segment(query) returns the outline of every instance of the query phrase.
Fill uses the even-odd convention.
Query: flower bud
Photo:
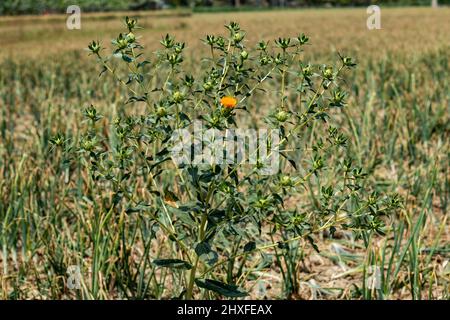
[[[289,117],[289,116],[288,112],[287,112],[283,110],[279,110],[275,115],[276,120],[280,122],[285,122]]]
[[[210,91],[212,89],[213,85],[209,80],[207,83],[206,81],[203,85],[203,89],[206,91]]]
[[[98,54],[101,48],[100,45],[100,43],[95,41],[93,41],[88,45],[88,49],[94,54]]]
[[[134,43],[136,39],[135,35],[131,32],[129,32],[126,37],[126,39],[127,39],[129,43]]]
[[[163,107],[158,107],[157,111],[156,112],[157,116],[159,117],[163,117],[167,115],[167,112],[165,108]]]
[[[348,67],[352,67],[356,66],[356,64],[351,57],[345,57],[341,59],[343,60],[342,61],[344,65]]]
[[[327,79],[328,80],[332,80],[334,75],[333,76],[333,71],[331,67],[327,67],[323,72],[323,77]]]
[[[288,176],[282,176],[280,180],[280,185],[284,187],[288,187],[293,185],[293,183],[292,179]]]
[[[135,19],[131,19],[128,17],[126,17],[125,21],[128,29],[129,29],[130,33],[136,26],[137,22]]]
[[[175,92],[174,92],[172,97],[174,102],[177,103],[181,103],[184,99],[184,94],[178,91],[177,91]]]
[[[238,43],[243,40],[243,34],[238,32],[239,33],[235,33],[233,36],[233,40],[237,43]]]
[[[306,35],[302,33],[299,37],[298,35],[298,38],[297,38],[300,44],[301,45],[302,45],[306,44],[309,40],[309,39]]]

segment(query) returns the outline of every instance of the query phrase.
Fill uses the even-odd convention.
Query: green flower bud
[[[174,92],[172,97],[174,102],[177,103],[181,103],[184,99],[184,94],[178,91],[177,91],[175,92]]]
[[[334,76],[333,71],[331,67],[327,67],[323,72],[323,77],[327,79],[328,80],[332,80]]]
[[[205,91],[210,91],[212,89],[213,85],[210,81],[209,81],[205,83],[204,82],[203,87]]]
[[[242,41],[244,36],[243,35],[242,33],[236,33],[233,35],[233,39],[235,43],[238,43]]]
[[[220,118],[218,116],[214,116],[211,120],[211,124],[214,126],[217,126],[220,122]]]
[[[127,16],[125,20],[126,25],[130,32],[136,27],[137,21],[135,19],[131,19]]]
[[[308,66],[302,68],[302,72],[304,77],[310,77],[312,74],[311,66],[308,65]]]
[[[348,67],[352,67],[356,66],[356,64],[351,57],[345,57],[341,59],[343,60],[342,61],[344,65]]]
[[[96,143],[95,139],[94,139],[86,138],[88,139],[83,139],[81,143],[81,148],[89,152],[94,150],[95,148]]]
[[[157,111],[156,112],[157,116],[159,117],[163,117],[167,115],[167,112],[165,108],[163,107],[158,107]]]
[[[128,45],[128,40],[122,36],[122,33],[116,40],[117,45],[119,50],[121,50],[125,49]]]
[[[51,143],[58,147],[60,147],[64,145],[65,141],[65,139],[63,135],[59,133],[58,133],[51,139],[50,140]]]
[[[100,45],[100,43],[95,41],[92,41],[88,46],[88,48],[92,53],[97,54],[98,54],[101,48]]]
[[[275,115],[276,120],[280,122],[285,122],[289,117],[289,113],[283,110],[279,110]]]
[[[293,185],[293,180],[288,176],[282,176],[280,179],[280,185],[284,187],[288,187]]]
[[[135,35],[131,32],[129,32],[126,37],[126,39],[127,39],[129,43],[134,43],[136,39]]]
[[[302,34],[298,36],[297,40],[299,41],[300,45],[302,45],[306,44],[309,40],[309,39],[306,35],[302,33]]]

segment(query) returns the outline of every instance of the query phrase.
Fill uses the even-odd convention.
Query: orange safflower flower
[[[226,108],[230,108],[230,109],[235,107],[237,103],[237,102],[236,98],[229,96],[224,96],[226,97],[222,97],[221,100],[220,99],[222,105]]]

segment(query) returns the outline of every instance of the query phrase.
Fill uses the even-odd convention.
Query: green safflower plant
[[[62,135],[55,138],[55,146],[63,148],[67,159],[80,157],[88,177],[85,182],[93,192],[87,196],[101,204],[103,211],[98,218],[98,235],[102,234],[101,228],[117,225],[117,234],[109,239],[121,253],[117,268],[125,272],[130,250],[126,226],[137,215],[151,226],[148,250],[157,245],[156,253],[147,255],[151,263],[145,267],[153,270],[150,278],[169,273],[177,286],[171,289],[171,297],[191,299],[222,297],[237,298],[247,296],[246,283],[256,272],[279,266],[288,290],[296,290],[294,280],[288,280],[281,260],[294,257],[299,248],[291,244],[303,241],[319,251],[315,236],[326,231],[332,236],[339,230],[349,230],[366,239],[372,233],[384,234],[384,217],[400,206],[398,196],[380,195],[373,191],[364,171],[344,155],[349,140],[339,128],[331,125],[330,120],[346,106],[346,94],[340,86],[341,73],[356,66],[350,57],[340,57],[338,66],[312,64],[304,60],[302,53],[310,39],[303,34],[295,38],[280,38],[272,42],[260,41],[254,49],[246,46],[245,33],[235,21],[225,26],[228,36],[207,35],[204,40],[209,56],[194,62],[197,68],[186,67],[186,45],[167,34],[160,42],[162,48],[148,59],[137,35],[138,27],[136,20],[125,18],[126,31],[112,41],[113,50],[109,56],[104,54],[105,48],[98,42],[93,42],[87,47],[102,67],[101,75],[108,73],[127,90],[128,98],[116,116],[108,125],[93,105],[85,110],[86,128],[76,145],[71,148]],[[222,132],[251,126],[268,128],[279,133],[277,147],[280,157],[278,170],[269,175],[263,173],[265,160],[259,157],[254,165],[242,162],[226,163],[177,164],[171,161],[172,136],[175,131],[188,128],[198,119],[203,123],[203,130],[212,129]],[[325,175],[333,171],[333,181]],[[157,242],[158,234],[166,240]],[[253,121],[243,121],[250,115]]]

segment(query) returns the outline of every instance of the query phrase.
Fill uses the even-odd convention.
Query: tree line
[[[430,5],[431,0],[77,0],[76,3],[84,12],[134,10],[151,10],[175,7],[208,8],[215,8],[220,10],[220,8],[262,8],[324,6],[363,6],[372,4],[395,5],[401,6],[406,5]],[[0,15],[38,14],[55,13],[66,13],[67,7],[74,4],[74,0],[0,0]],[[450,0],[439,0],[439,4],[450,5]]]

